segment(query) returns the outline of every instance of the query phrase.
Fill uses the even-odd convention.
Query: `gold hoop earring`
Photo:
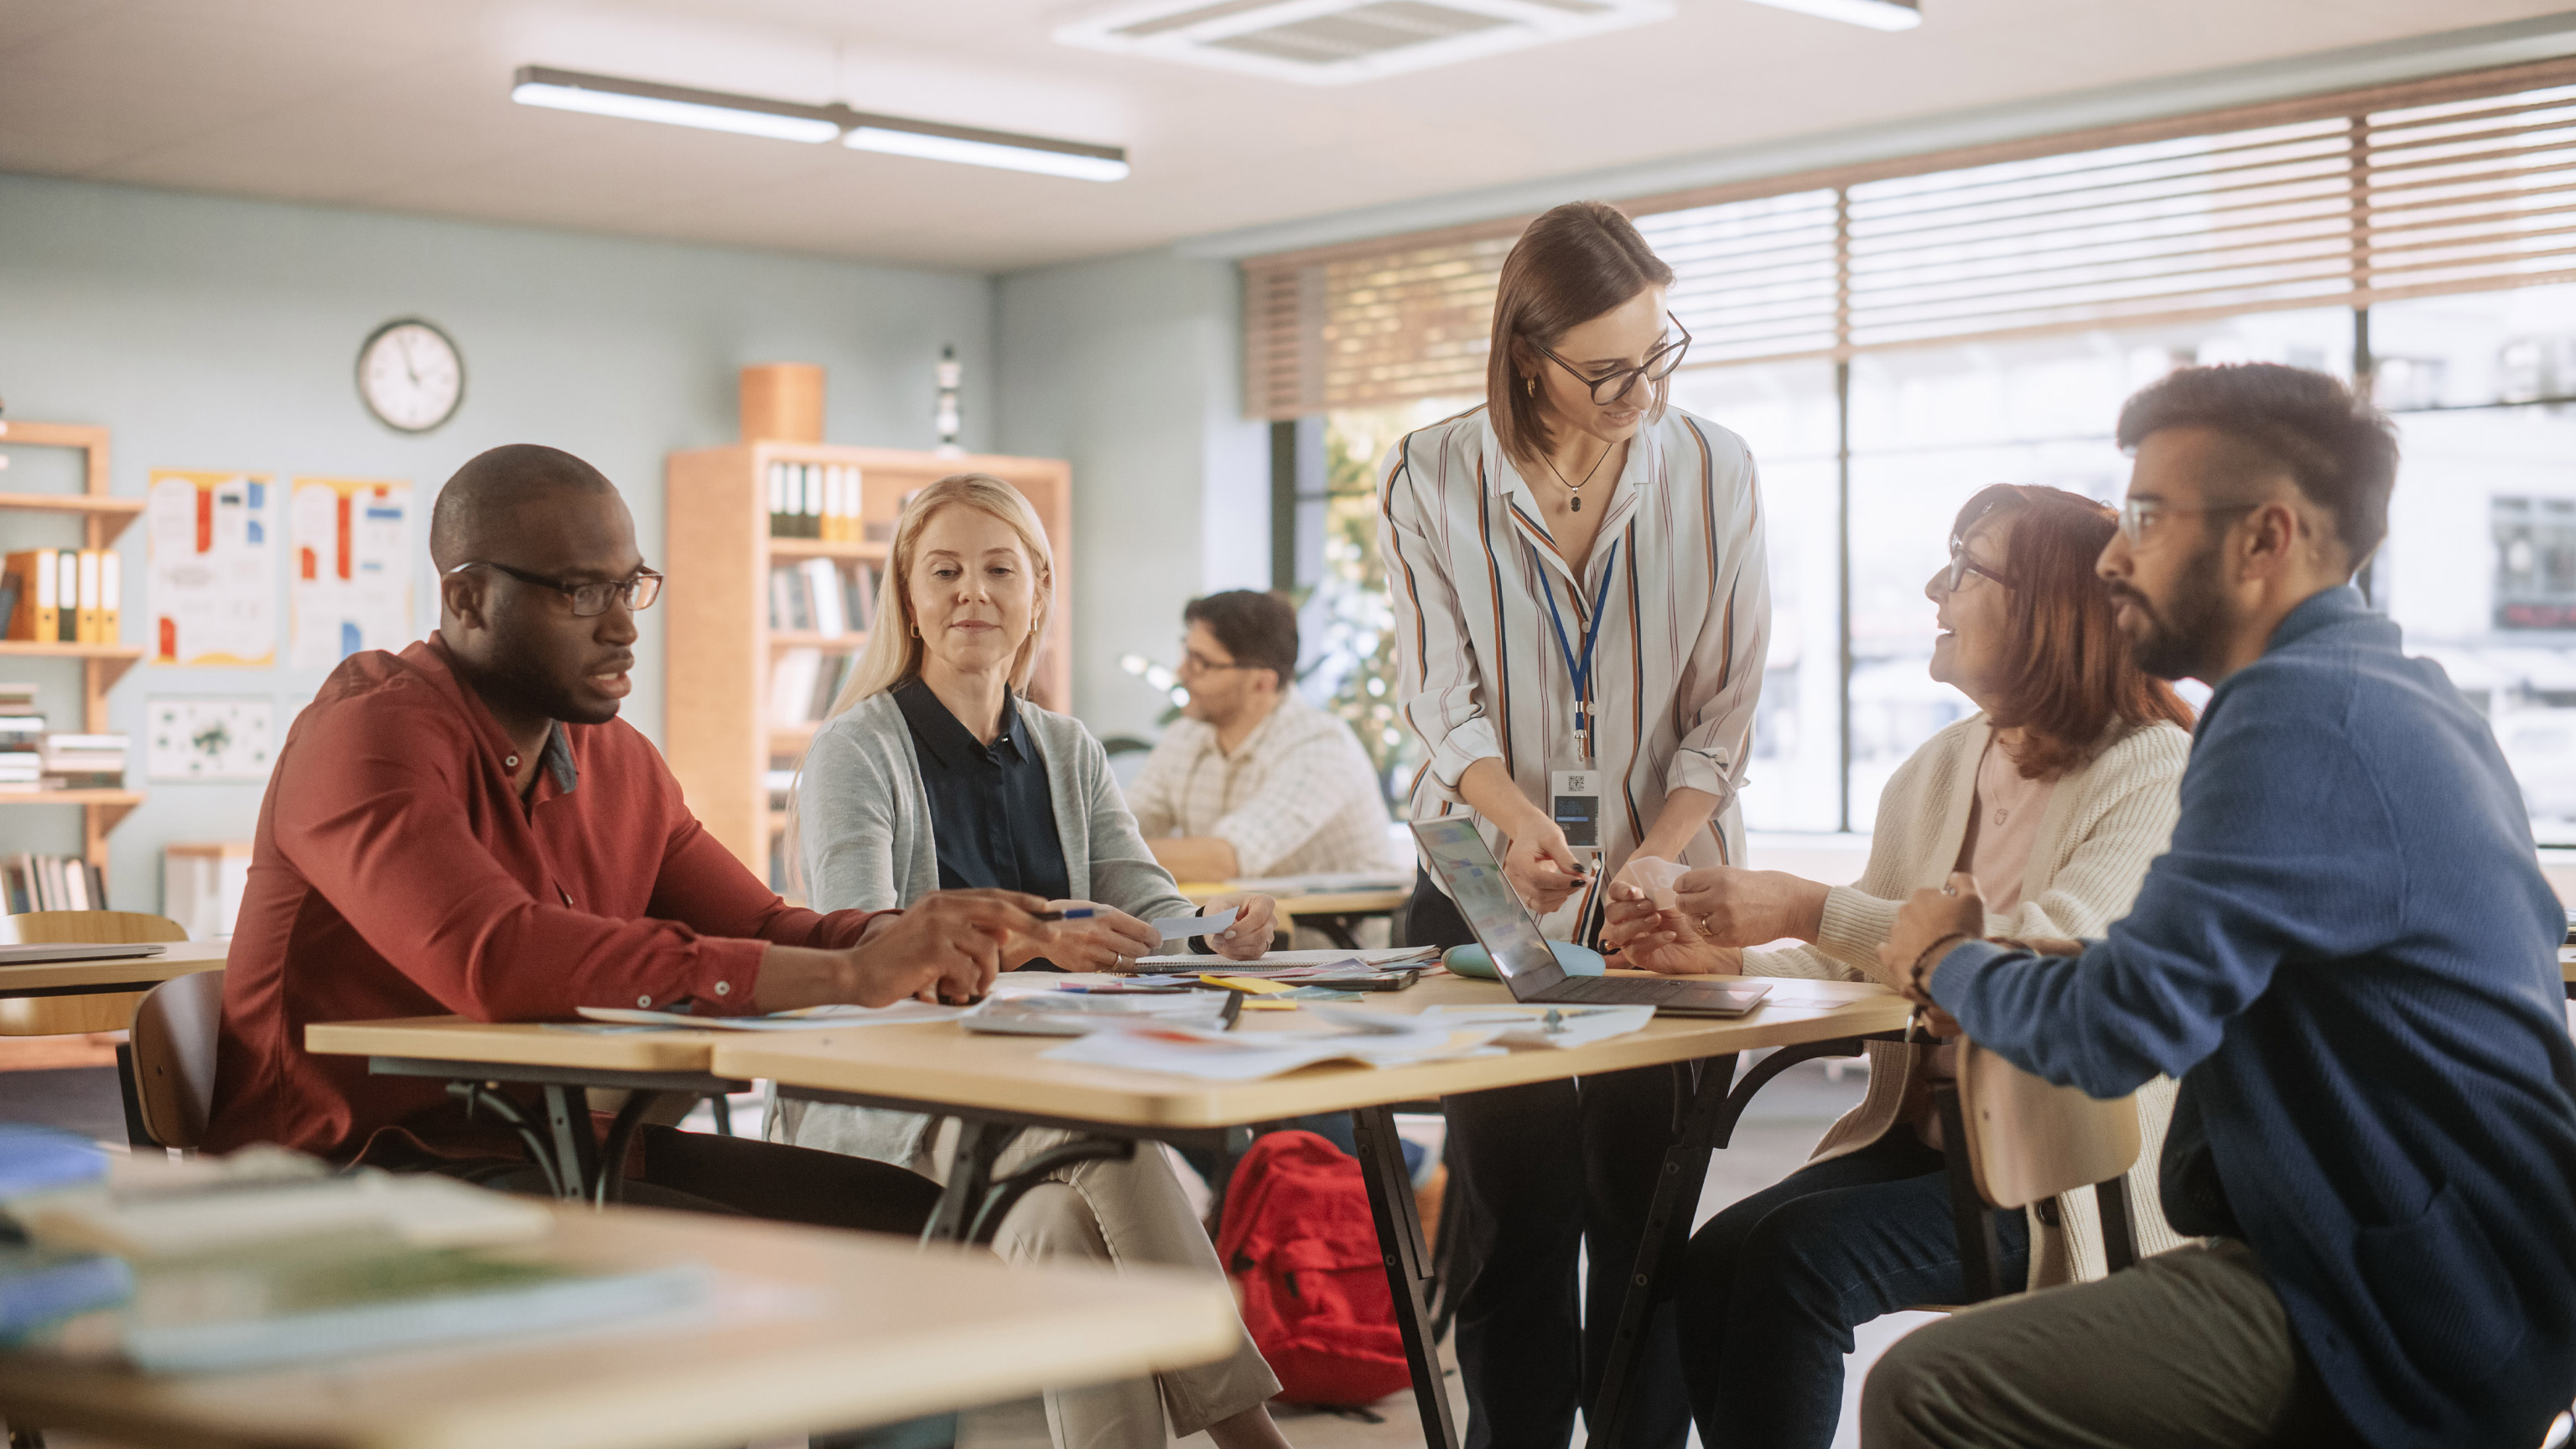
[[[1536,391],[1536,380],[1534,375],[1525,379],[1527,395],[1534,399]]]

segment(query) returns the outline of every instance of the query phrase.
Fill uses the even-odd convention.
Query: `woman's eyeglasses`
[[[458,564],[445,572],[450,575],[475,567],[488,567],[525,584],[558,590],[569,599],[574,617],[593,617],[606,613],[612,599],[621,600],[631,613],[650,607],[658,597],[664,582],[663,576],[647,568],[622,580],[573,582],[544,577],[490,561],[477,560]]]
[[[1676,317],[1668,311],[1667,318],[1680,336],[1649,353],[1641,365],[1629,368],[1620,368],[1598,376],[1587,374],[1546,347],[1533,341],[1530,345],[1589,387],[1591,398],[1595,405],[1606,406],[1625,398],[1641,377],[1651,384],[1665,380],[1680,365],[1692,338]]]
[[[2008,589],[2013,587],[2011,581],[2002,574],[1975,561],[1967,551],[1963,541],[1953,539],[1949,563],[1939,577],[1943,593],[1956,593],[1971,574],[1994,581],[2000,586]]]

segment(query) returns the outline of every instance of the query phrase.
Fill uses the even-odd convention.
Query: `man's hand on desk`
[[[1039,898],[1017,892],[993,890],[934,891],[898,913],[887,913],[871,921],[856,945],[839,951],[774,945],[764,955],[752,1006],[763,1013],[824,1004],[889,1005],[907,998],[961,1003],[981,997],[991,987],[1005,952],[1022,939],[1038,938],[1045,927],[1032,914],[1044,907]]]

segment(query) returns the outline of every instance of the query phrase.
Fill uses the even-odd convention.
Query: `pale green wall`
[[[933,364],[942,343],[955,342],[966,365],[966,446],[996,446],[993,280],[799,257],[399,217],[0,174],[0,394],[11,418],[101,424],[113,429],[114,491],[139,497],[149,470],[162,467],[410,479],[422,506],[463,459],[501,442],[538,441],[566,448],[601,466],[627,493],[648,558],[662,548],[662,458],[668,450],[724,443],[735,436],[735,368],[746,362],[797,359],[828,367],[830,440],[893,447],[932,446]],[[394,434],[364,413],[353,388],[358,345],[382,320],[426,315],[457,338],[469,373],[466,401],[450,424],[422,438]],[[152,798],[114,834],[111,893],[117,904],[150,908],[160,897],[160,848],[170,841],[250,838],[261,786],[148,783]],[[320,683],[323,671],[135,668],[113,693],[114,726],[139,736],[146,695],[265,696],[277,701],[279,728]],[[0,808],[0,851],[78,849],[77,814],[69,809]],[[647,614],[628,718],[658,738],[664,695],[659,609]],[[76,727],[77,673],[72,666],[8,661],[0,678],[38,681],[57,727]],[[17,448],[0,491],[69,484],[61,455]],[[0,549],[78,542],[68,523],[0,514]],[[125,534],[127,639],[139,642],[144,595],[142,529]]]

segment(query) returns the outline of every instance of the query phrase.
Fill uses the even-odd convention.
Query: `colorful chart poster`
[[[150,561],[148,602],[152,625],[152,663],[183,665],[268,667],[276,663],[275,570],[269,475],[175,470],[152,470],[145,517]]]
[[[289,500],[291,617],[289,664],[299,668],[331,668],[350,654],[367,649],[399,649],[415,638],[411,536],[412,488],[408,482],[299,477],[292,481]]]

